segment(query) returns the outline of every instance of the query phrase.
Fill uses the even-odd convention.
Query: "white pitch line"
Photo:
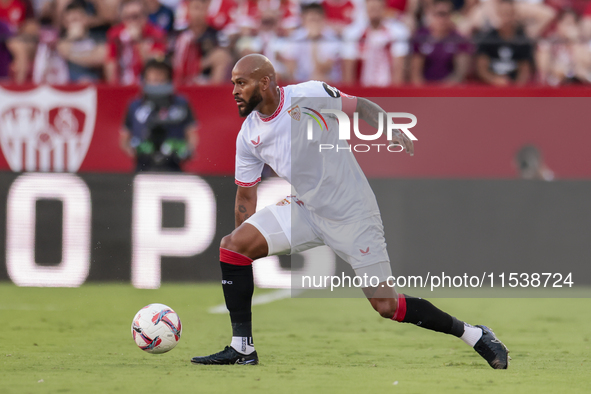
[[[292,297],[301,294],[303,290],[281,289],[274,291],[260,295],[254,296],[252,300],[252,305],[260,305],[270,303],[275,301]],[[210,308],[208,312],[214,314],[223,314],[228,312],[225,304],[221,304]]]

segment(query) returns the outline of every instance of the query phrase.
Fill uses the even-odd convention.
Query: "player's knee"
[[[250,258],[254,260],[258,258],[264,257],[265,255],[262,251],[262,249],[255,240],[249,239],[249,237],[242,236],[234,232],[222,238],[220,245],[221,248],[225,249],[241,254]]]
[[[237,241],[236,243],[235,236],[234,238],[232,234],[230,234],[223,237],[220,244],[220,247],[237,253],[242,253],[243,251],[241,247]]]
[[[377,312],[384,318],[391,319],[394,315],[396,311],[397,305],[396,299],[380,299],[372,303],[372,305]]]

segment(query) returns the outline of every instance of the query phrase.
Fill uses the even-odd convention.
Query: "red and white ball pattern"
[[[150,304],[140,310],[135,316],[132,322],[131,330],[133,339],[140,349],[150,353],[157,354],[168,352],[174,348],[180,339],[182,332],[182,326],[179,316],[169,307],[163,304]]]

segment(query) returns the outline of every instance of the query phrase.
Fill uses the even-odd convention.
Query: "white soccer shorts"
[[[351,265],[357,275],[377,276],[383,282],[392,275],[389,258],[386,247],[382,222],[379,215],[348,223],[342,223],[328,220],[318,216],[301,205],[295,196],[289,196],[275,205],[268,206],[257,212],[245,221],[258,229],[267,241],[269,251],[267,255],[281,255],[298,253],[322,245],[327,245],[340,257]]]

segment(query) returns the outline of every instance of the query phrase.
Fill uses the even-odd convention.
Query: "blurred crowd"
[[[586,84],[591,82],[591,0],[331,0],[313,1],[281,0],[0,0],[0,78],[3,82],[60,84],[102,82],[111,84],[132,85],[141,82],[143,65],[151,59],[165,59],[173,66],[175,83],[180,84],[214,84],[227,83],[232,65],[239,57],[251,53],[263,53],[274,63],[282,84],[317,79],[340,85],[380,86],[438,84],[482,83],[494,85],[533,84],[545,85]]]

